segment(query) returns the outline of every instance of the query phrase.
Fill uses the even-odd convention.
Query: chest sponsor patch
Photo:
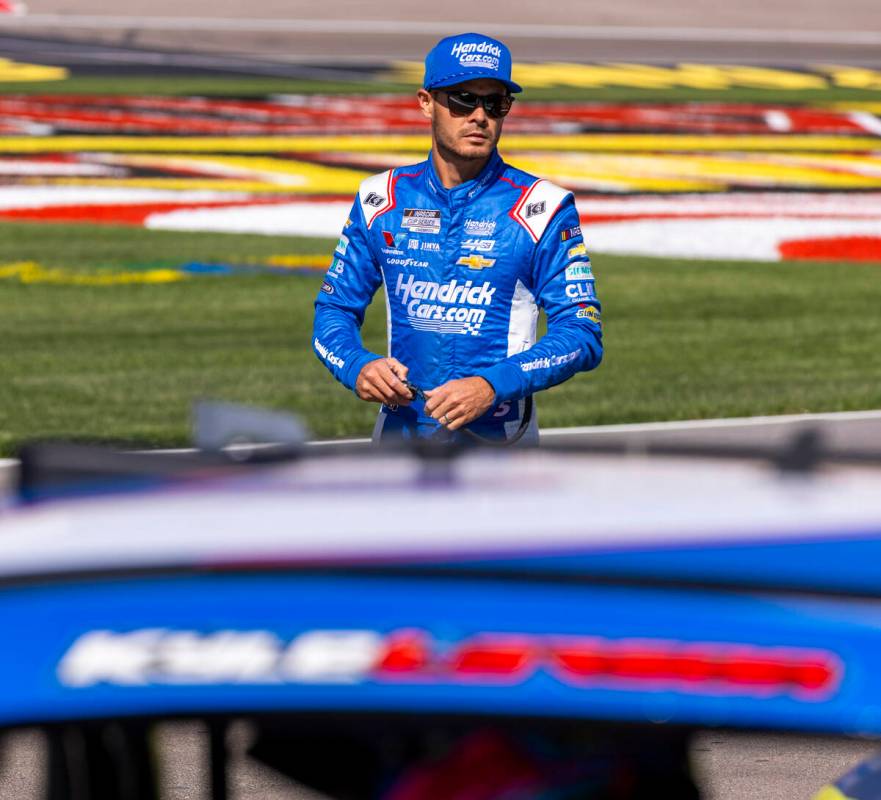
[[[439,210],[425,209],[404,209],[402,219],[402,227],[412,232],[439,234],[441,229],[441,214]]]
[[[582,235],[581,226],[575,226],[564,230],[561,233],[561,240],[564,242],[576,237]]]
[[[470,238],[461,242],[460,247],[465,250],[474,251],[482,253],[487,253],[493,251],[495,244],[495,240],[491,239],[486,239]]]
[[[441,249],[439,242],[416,239],[409,239],[408,248],[423,251],[439,253]]]
[[[387,247],[395,249],[399,248],[408,235],[405,233],[394,234],[388,231],[384,230],[382,232],[383,238]]]
[[[565,271],[565,277],[567,281],[578,281],[595,280],[592,272],[591,263],[589,262],[579,262],[568,265]]]
[[[478,237],[490,237],[494,234],[496,226],[496,221],[492,219],[482,220],[466,219],[464,225],[464,230],[467,235]]]
[[[416,280],[412,274],[405,279],[400,273],[397,279],[394,295],[404,307],[407,321],[413,329],[443,334],[480,335],[480,329],[486,317],[486,307],[491,305],[496,289],[487,281],[477,284],[470,280],[464,282],[455,279],[446,283]]]
[[[459,266],[467,266],[469,269],[478,270],[491,267],[495,264],[495,259],[488,259],[483,257],[478,254],[470,254],[472,255],[460,257],[456,263]]]

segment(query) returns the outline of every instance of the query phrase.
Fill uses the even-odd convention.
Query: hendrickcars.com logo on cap
[[[514,93],[522,91],[521,87],[511,80],[512,60],[510,52],[503,43],[489,36],[471,32],[443,38],[428,54],[425,63],[425,76],[423,85],[425,89],[441,88],[451,86],[478,78],[487,78],[499,81],[507,87],[508,91]]]
[[[483,67],[494,70],[498,70],[502,51],[499,45],[491,41],[485,40],[479,43],[458,41],[453,46],[450,52],[452,56],[458,59],[460,65],[464,67]]]

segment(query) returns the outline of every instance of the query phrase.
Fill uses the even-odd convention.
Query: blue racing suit
[[[448,190],[440,183],[431,160],[372,176],[362,183],[315,304],[313,347],[318,357],[341,383],[353,390],[362,367],[381,356],[364,349],[360,336],[365,310],[380,285],[385,287],[388,331],[388,353],[409,367],[409,381],[427,390],[455,378],[483,376],[496,391],[493,407],[467,427],[483,436],[496,439],[509,438],[519,427],[527,396],[598,366],[602,357],[600,307],[572,193],[506,164],[496,151],[476,179]],[[381,407],[378,434],[431,435],[440,427],[416,399],[409,407]],[[547,333],[536,343],[538,306],[547,312]]]

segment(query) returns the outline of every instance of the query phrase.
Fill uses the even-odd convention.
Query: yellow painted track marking
[[[25,82],[65,80],[68,76],[68,70],[60,67],[47,66],[16,62],[5,58],[0,58],[0,82]]]
[[[643,89],[669,89],[678,87],[705,90],[721,90],[737,88],[798,90],[821,90],[833,86],[844,88],[881,89],[881,71],[842,65],[819,65],[807,70],[791,70],[733,64],[721,65],[682,63],[667,67],[634,63],[581,64],[564,62],[546,62],[539,64],[521,63],[514,66],[513,79],[530,88],[564,87],[583,88],[623,87]],[[414,85],[421,85],[423,66],[420,62],[402,61],[393,63],[391,71],[383,76],[387,80]]]
[[[400,135],[382,136],[245,137],[136,137],[114,136],[0,137],[0,153],[85,152],[138,152],[239,154],[244,153],[315,153],[332,151],[365,152],[403,151],[425,153],[431,143],[426,135]],[[762,151],[777,152],[798,151],[881,152],[881,139],[868,137],[822,136],[797,135],[789,136],[772,135],[738,136],[729,135],[611,134],[600,133],[563,135],[507,135],[504,141],[504,152],[529,150],[611,152],[657,151],[665,152],[729,151]]]

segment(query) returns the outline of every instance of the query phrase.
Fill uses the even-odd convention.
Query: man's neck
[[[432,149],[432,159],[434,168],[443,186],[447,189],[452,189],[477,177],[489,161],[492,156],[477,160],[456,158],[453,154],[444,152],[436,146]]]

